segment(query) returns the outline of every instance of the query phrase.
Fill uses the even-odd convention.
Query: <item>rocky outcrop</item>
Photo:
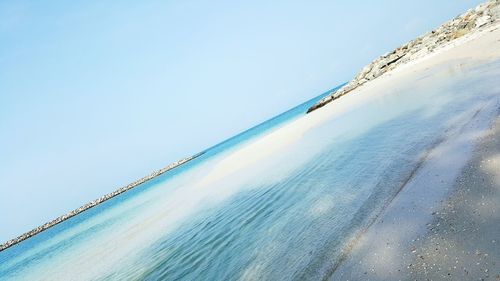
[[[202,155],[204,152],[195,155],[177,161],[172,163],[167,166],[148,175],[134,182],[129,184],[101,197],[90,202],[70,212],[27,232],[16,238],[10,240],[0,245],[0,251],[1,251],[41,232],[70,218],[91,208],[100,204],[105,201],[110,199],[135,187],[160,175],[170,170],[196,158]]]
[[[391,52],[381,56],[362,69],[352,80],[342,87],[322,99],[308,109],[307,114],[346,94],[370,81],[399,66],[415,59],[426,55],[458,38],[477,30],[482,30],[500,19],[500,0],[490,0],[440,26],[436,29],[417,38],[397,48]]]

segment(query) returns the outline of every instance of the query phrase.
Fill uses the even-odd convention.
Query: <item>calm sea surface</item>
[[[320,96],[207,150],[202,156],[14,246],[0,253],[0,280],[292,280],[317,279],[328,276],[337,263],[344,243],[373,219],[398,191],[429,149],[446,135],[446,131],[458,128],[473,118],[474,112],[486,104],[499,101],[499,87],[496,81],[500,73],[500,63],[492,63],[480,66],[457,67],[452,64],[424,73],[410,84],[400,83],[380,94],[366,99],[338,115],[327,118],[309,127],[301,134],[291,134],[287,141],[266,142],[265,139],[293,122],[300,122],[307,108],[318,100]]]

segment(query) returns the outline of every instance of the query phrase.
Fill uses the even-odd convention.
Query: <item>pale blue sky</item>
[[[196,153],[344,82],[375,57],[423,33],[480,2],[471,0],[373,1],[119,1],[32,1],[0,0],[0,240],[7,240],[168,164],[176,159]]]

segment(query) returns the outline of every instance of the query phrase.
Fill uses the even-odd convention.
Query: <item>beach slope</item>
[[[477,95],[489,94],[497,97],[473,110],[464,124],[445,133],[443,138],[426,154],[393,200],[389,203],[368,228],[357,234],[345,248],[343,260],[332,272],[329,280],[500,280],[500,250],[498,243],[500,232],[498,207],[500,203],[499,129],[500,119],[500,87],[494,83],[487,83],[480,78],[500,69],[500,30],[497,24],[487,29],[473,33],[427,56],[404,65],[355,90],[350,94],[367,96],[397,83],[416,83],[425,77],[458,71],[466,73],[481,70],[475,79],[465,85],[456,85],[463,90],[475,91]],[[333,110],[334,102],[317,111]]]

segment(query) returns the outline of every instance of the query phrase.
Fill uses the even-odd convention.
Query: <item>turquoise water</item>
[[[327,277],[338,262],[343,244],[372,220],[399,190],[419,164],[426,152],[447,135],[446,131],[458,128],[472,119],[476,111],[487,104],[500,103],[496,79],[500,73],[500,63],[469,67],[458,67],[451,63],[440,68],[424,72],[410,83],[402,82],[347,107],[339,107],[338,114],[321,116],[320,112],[304,116],[306,109],[324,95],[318,97],[218,145],[207,150],[202,156],[58,225],[0,253],[0,280],[307,280]],[[325,109],[336,111],[335,104]]]

